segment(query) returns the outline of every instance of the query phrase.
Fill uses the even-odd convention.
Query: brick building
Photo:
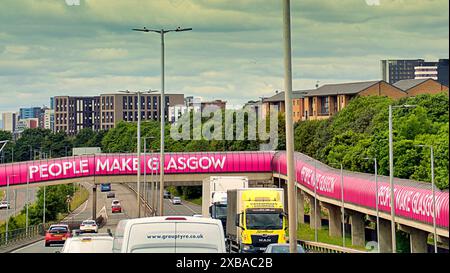
[[[445,91],[448,96],[449,92],[449,87],[448,87],[433,79],[412,79],[408,80],[401,80],[394,84],[394,86],[406,92],[408,96],[415,96],[421,94],[437,94]]]

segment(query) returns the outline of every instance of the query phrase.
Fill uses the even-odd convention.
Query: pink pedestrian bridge
[[[92,155],[14,163],[0,165],[0,187],[6,187],[8,182],[11,187],[28,184],[35,186],[46,184],[51,181],[58,183],[67,183],[76,178],[97,177],[107,178],[136,175],[138,167],[138,161],[135,154],[98,154]],[[164,162],[165,173],[168,177],[178,175],[193,176],[197,174],[212,175],[252,173],[264,173],[283,178],[287,174],[285,152],[200,152],[198,153],[167,153]],[[396,216],[409,220],[429,225],[433,224],[433,207],[431,185],[427,183],[395,178],[395,208]],[[298,187],[309,192],[314,191],[314,186],[319,197],[329,200],[341,201],[341,195],[340,170],[332,168],[302,154],[295,153],[296,181]],[[374,175],[344,171],[344,200],[346,205],[374,211],[376,206],[376,189]],[[436,190],[436,222],[438,227],[446,231],[448,238],[449,216],[449,192]],[[379,211],[386,214],[390,213],[390,189],[388,177],[378,176],[378,191]],[[159,154],[149,154],[142,158],[141,174],[159,173]]]

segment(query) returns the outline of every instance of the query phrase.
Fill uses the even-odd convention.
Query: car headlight
[[[250,250],[251,248],[251,246],[249,245],[243,245],[243,250]]]

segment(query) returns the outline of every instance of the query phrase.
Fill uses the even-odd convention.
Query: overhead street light
[[[430,148],[431,158],[430,157],[431,163],[431,178],[432,188],[433,208],[433,225],[434,233],[433,232],[434,249],[435,253],[437,253],[437,242],[436,213],[436,203],[435,190],[434,171],[434,152],[433,145],[417,145],[415,146],[426,148]]]
[[[137,156],[138,160],[137,181],[137,211],[138,215],[137,218],[141,218],[140,201],[140,184],[141,164],[141,160],[140,156],[141,148],[141,114],[142,116],[141,107],[142,106],[141,99],[141,95],[144,94],[153,93],[158,91],[153,90],[141,91],[132,91],[126,90],[122,91],[117,91],[121,93],[132,94],[137,94],[138,106],[137,113],[138,111],[137,130]]]
[[[161,135],[160,158],[160,205],[163,204],[164,184],[164,140],[165,118],[165,104],[166,106],[165,99],[165,53],[164,34],[171,32],[180,32],[191,31],[193,28],[184,28],[178,27],[175,29],[159,29],[161,30],[153,29],[148,29],[145,27],[141,29],[136,28],[132,29],[133,31],[144,32],[152,32],[160,34],[161,38],[161,99],[161,104],[160,108],[161,112],[160,116],[161,122]],[[163,206],[161,205],[159,209],[160,209],[160,216],[163,216]]]
[[[393,131],[392,126],[393,128],[392,122],[393,124],[392,111],[393,109],[402,108],[413,108],[417,105],[398,105],[394,106],[389,104],[389,161],[390,181],[390,189],[391,221],[391,225],[392,247],[392,252],[396,254],[396,237],[395,214],[395,203],[394,184],[393,177],[394,173],[393,156]]]
[[[5,141],[0,141],[0,152],[2,152],[2,151],[6,145],[9,141],[10,140],[3,140]]]

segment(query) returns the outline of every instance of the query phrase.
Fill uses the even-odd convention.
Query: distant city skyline
[[[231,105],[240,105],[263,96],[270,96],[283,89],[283,67],[281,2],[272,0],[226,1],[179,0],[161,1],[141,1],[81,0],[79,6],[68,6],[65,1],[45,0],[37,2],[30,0],[3,0],[0,12],[0,87],[0,112],[15,112],[22,107],[49,105],[50,97],[61,95],[86,96],[126,89],[160,89],[160,41],[157,34],[138,33],[130,30],[137,27],[193,27],[193,32],[166,35],[166,89],[168,93],[182,93],[188,96],[201,96],[207,100],[224,99]],[[321,1],[292,1],[292,24],[294,89],[313,89],[317,81],[321,84],[380,79],[380,59],[412,59],[419,58],[432,61],[448,57],[449,41],[448,0],[427,1],[423,0],[399,1],[331,0]]]

